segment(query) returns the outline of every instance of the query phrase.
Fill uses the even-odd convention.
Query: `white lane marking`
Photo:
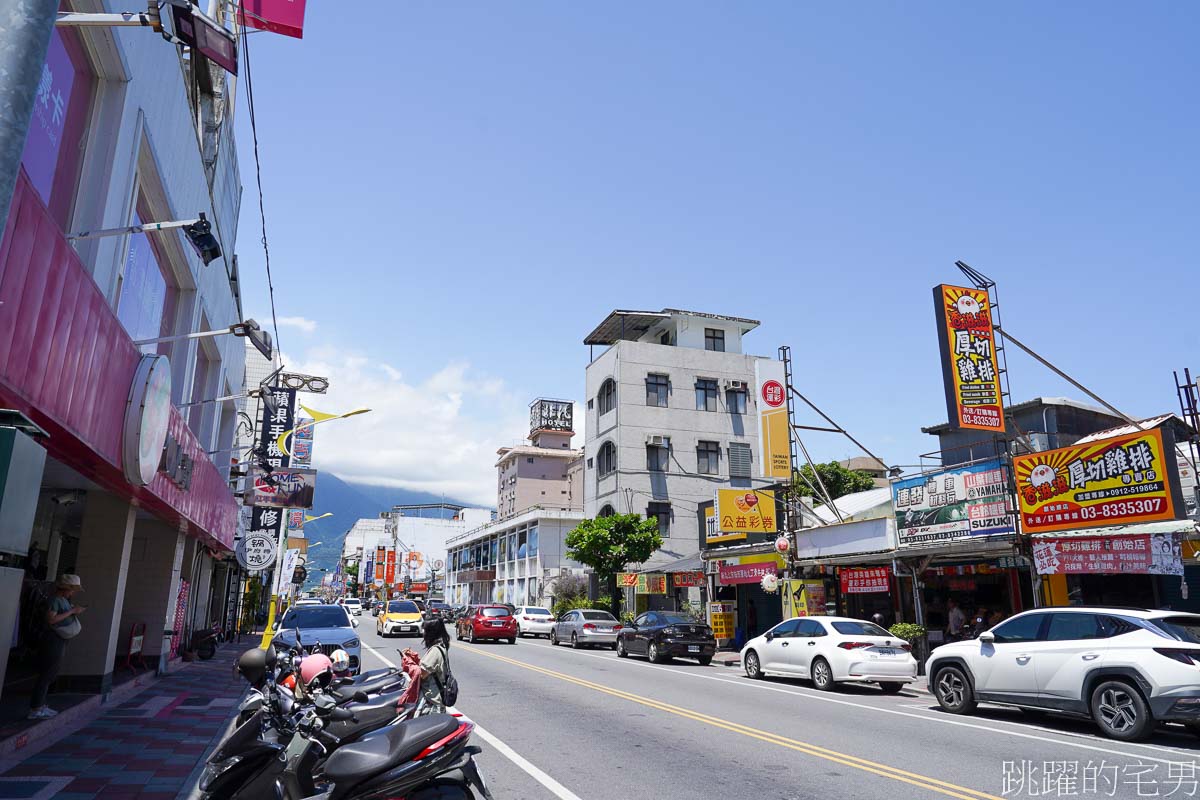
[[[578,796],[567,789],[549,775],[523,757],[508,745],[484,728],[476,721],[471,719],[475,727],[474,732],[523,771],[561,800],[582,800]],[[387,666],[395,668],[395,664],[370,645],[362,641],[362,646],[371,652]],[[449,707],[450,713],[460,713],[456,707]]]
[[[1016,731],[989,727],[985,725],[941,717],[930,713],[918,714],[830,697],[807,691],[786,689],[781,687],[708,675],[703,675],[693,672],[592,653],[572,651],[573,655],[604,659],[610,663],[618,663],[636,667],[660,670],[726,683],[736,686],[804,697],[808,699],[829,703],[960,727],[982,730],[999,735],[1028,739],[1051,744],[1116,755],[1132,759],[1141,759],[1168,764],[1177,763],[1177,760],[1156,757],[1134,752],[1130,752]],[[1123,743],[1127,746],[1141,747],[1181,755],[1193,760],[1200,756],[1193,751],[1136,743]],[[1097,741],[1108,741],[1083,734],[1069,734],[1042,728],[1059,736],[1070,736]],[[557,650],[553,645],[527,644],[525,646]]]

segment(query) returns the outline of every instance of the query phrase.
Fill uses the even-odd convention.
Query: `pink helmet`
[[[300,672],[303,684],[308,688],[323,688],[329,684],[333,676],[332,663],[329,657],[319,652],[306,657],[301,661]]]

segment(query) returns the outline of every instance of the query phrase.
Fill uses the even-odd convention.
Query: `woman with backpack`
[[[442,713],[446,713],[446,707],[453,704],[457,699],[457,685],[450,671],[448,659],[448,650],[450,638],[443,620],[439,617],[426,622],[423,628],[423,641],[427,649],[419,660],[421,680],[420,690],[421,696],[414,716]],[[417,656],[412,650],[405,650],[406,655]]]
[[[58,713],[46,706],[46,699],[50,686],[56,678],[64,656],[67,642],[81,631],[81,625],[77,616],[86,609],[72,603],[71,599],[75,593],[81,590],[81,580],[76,574],[62,574],[56,584],[56,591],[45,612],[44,622],[45,628],[38,649],[38,661],[39,675],[33,690],[29,719],[49,719]]]

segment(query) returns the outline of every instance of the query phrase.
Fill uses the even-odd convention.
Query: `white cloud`
[[[311,333],[315,331],[317,327],[317,322],[300,316],[293,316],[289,317],[277,317],[277,324],[281,327],[288,327],[295,328],[305,333]]]
[[[284,357],[289,370],[328,377],[331,385],[326,395],[301,395],[301,402],[323,412],[341,412],[364,406],[372,409],[371,413],[321,425],[314,432],[314,466],[348,480],[425,491],[492,508],[496,501],[495,465],[497,447],[514,444],[528,429],[527,401],[507,388],[502,380],[478,372],[465,363],[453,362],[418,381],[407,381],[398,370],[357,353],[330,346],[318,346],[296,359]]]

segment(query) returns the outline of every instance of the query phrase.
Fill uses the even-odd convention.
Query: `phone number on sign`
[[[1158,513],[1164,510],[1164,500],[1160,498],[1148,498],[1143,500],[1110,502],[1094,506],[1080,508],[1081,519],[1088,519],[1135,516],[1139,516]]]

